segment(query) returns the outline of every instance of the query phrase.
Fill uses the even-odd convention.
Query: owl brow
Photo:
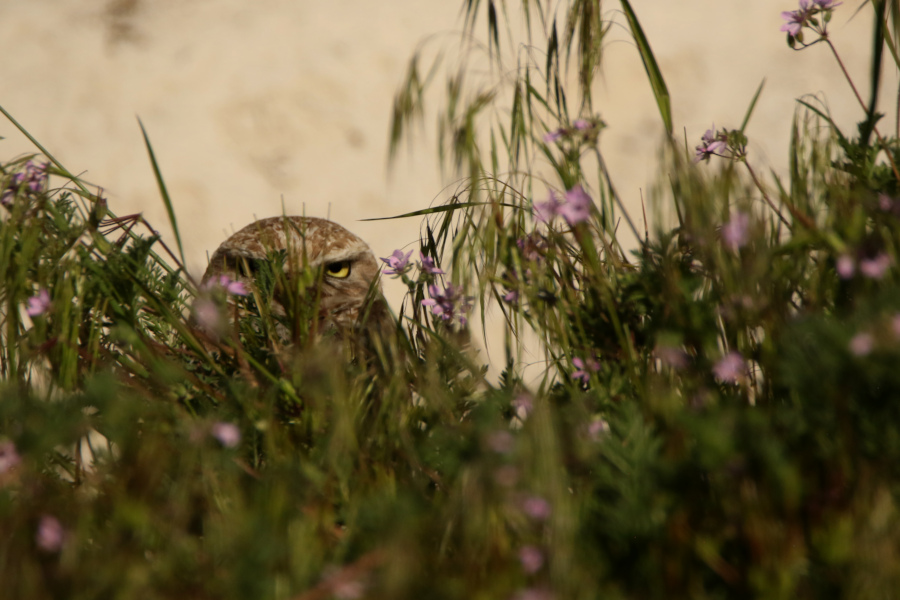
[[[331,254],[326,257],[319,257],[311,266],[315,267],[322,266],[326,266],[330,264],[341,262],[355,262],[365,255],[365,251],[355,250],[348,250],[343,252]]]

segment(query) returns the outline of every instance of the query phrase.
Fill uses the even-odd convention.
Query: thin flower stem
[[[762,194],[765,201],[789,230],[792,230],[792,226],[782,213],[776,206],[764,189],[754,170],[745,158],[743,161],[754,183]],[[795,208],[788,202],[783,201],[784,204],[795,219],[799,221],[807,228],[811,230],[816,230],[814,222],[806,215]]]
[[[868,108],[856,87],[837,51],[830,39],[825,38],[825,41],[831,50],[835,58],[859,103],[868,117]],[[877,138],[882,149],[884,149],[886,156],[892,168],[895,178],[900,182],[900,172],[888,147],[883,137],[879,131],[877,125],[873,122],[873,130]]]
[[[837,51],[829,38],[825,38],[825,43],[829,46],[843,73],[858,101],[863,109],[867,110],[865,103],[855,85]]]
[[[641,237],[638,231],[614,187],[612,180],[598,147],[593,148],[599,166],[607,182],[611,195],[621,211],[627,223],[638,243],[642,243]]]

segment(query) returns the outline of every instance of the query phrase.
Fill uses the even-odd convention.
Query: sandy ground
[[[332,217],[368,241],[378,257],[417,239],[419,221],[357,222],[423,208],[442,195],[433,136],[424,135],[414,153],[405,153],[388,178],[387,143],[392,100],[413,50],[429,35],[432,45],[456,39],[462,2],[450,0],[396,0],[380,3],[358,0],[0,0],[0,103],[72,171],[103,187],[117,215],[141,212],[172,241],[135,116],[143,119],[175,203],[190,271],[202,272],[208,255],[228,233],[257,218],[286,213]],[[676,131],[685,131],[691,146],[711,124],[737,128],[757,87],[765,77],[767,82],[750,127],[751,151],[760,171],[784,171],[795,99],[807,93],[825,96],[837,122],[849,130],[861,113],[833,57],[824,45],[794,53],[785,44],[780,11],[797,8],[792,1],[632,0],[672,92]],[[614,26],[608,39],[605,71],[596,88],[599,111],[610,127],[601,139],[610,169],[625,202],[634,207],[653,180],[662,127],[639,57],[623,26]],[[831,24],[832,38],[862,91],[868,89],[870,7],[851,19],[861,0],[845,0]],[[5,119],[0,124],[0,155],[5,159],[33,149]],[[897,77],[891,71],[881,108],[893,116]],[[602,4],[606,17],[624,24],[617,1]],[[401,289],[388,282],[388,300],[399,307]],[[896,120],[891,116],[883,127],[892,129]]]

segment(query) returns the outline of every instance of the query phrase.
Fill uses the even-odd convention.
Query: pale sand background
[[[329,215],[368,241],[378,257],[417,239],[418,220],[359,223],[356,219],[388,216],[425,207],[442,194],[433,137],[421,140],[413,157],[406,152],[388,180],[386,154],[392,99],[413,49],[427,36],[439,33],[431,48],[455,41],[459,25],[459,0],[68,0],[0,0],[0,102],[72,171],[103,187],[117,215],[141,212],[173,242],[135,118],[138,114],[147,128],[176,207],[191,272],[202,273],[208,255],[228,233],[255,219],[282,213],[282,198],[288,214]],[[795,99],[806,93],[824,93],[838,123],[849,131],[861,113],[832,56],[824,45],[793,53],[786,45],[779,11],[797,8],[790,0],[632,0],[658,59],[672,95],[676,131],[686,130],[691,146],[714,120],[718,126],[737,127],[761,79],[769,79],[750,126],[751,152],[760,171],[784,169]],[[639,206],[640,192],[653,181],[662,126],[640,60],[623,27],[614,27],[608,40],[604,75],[597,85],[597,107],[609,126],[601,141],[620,193],[630,206]],[[831,25],[832,37],[865,96],[868,86],[870,7],[851,19],[861,0],[845,0]],[[0,120],[0,157],[7,159],[33,148],[10,124]],[[891,115],[881,128],[892,130],[897,77],[890,71],[881,109]],[[617,1],[603,4],[606,17],[624,24]],[[398,308],[401,288],[387,281],[388,300]]]

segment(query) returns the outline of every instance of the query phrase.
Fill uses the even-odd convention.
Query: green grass
[[[598,2],[575,0],[554,21],[544,4],[466,1],[466,35],[486,25],[495,81],[467,78],[468,53],[449,67],[414,59],[395,106],[391,139],[395,152],[438,94],[438,137],[444,169],[465,179],[451,202],[412,213],[423,220],[422,252],[446,273],[436,276],[414,265],[400,276],[410,290],[393,331],[362,332],[351,341],[307,331],[314,308],[301,300],[316,274],[296,278],[286,317],[269,313],[273,286],[289,284],[277,262],[260,274],[255,294],[239,298],[195,288],[175,257],[138,218],[121,218],[47,153],[0,163],[3,212],[0,239],[0,582],[8,598],[522,598],[891,598],[900,587],[900,368],[900,175],[900,145],[862,97],[858,132],[840,132],[821,109],[803,101],[797,106],[786,178],[767,177],[745,152],[757,95],[749,101],[741,129],[710,132],[703,163],[675,139],[665,141],[660,191],[650,211],[672,215],[645,233],[618,199],[597,143],[606,125],[592,103],[589,87],[602,63],[606,30]],[[460,315],[481,318],[493,306],[505,323],[503,373],[489,381]],[[633,8],[622,3],[667,133],[674,128],[666,84]],[[860,10],[890,52],[875,52],[871,72],[896,59],[898,2],[874,2]],[[829,12],[820,10],[805,20],[805,52],[840,51],[821,37]],[[539,52],[521,52],[502,23],[521,8]],[[196,297],[214,303],[227,323],[214,333],[196,326]],[[453,319],[444,319],[426,303],[449,284],[460,286]],[[174,214],[148,141],[152,165],[170,216]],[[293,342],[284,345],[273,319],[291,331]],[[525,376],[528,351],[540,355]]]

